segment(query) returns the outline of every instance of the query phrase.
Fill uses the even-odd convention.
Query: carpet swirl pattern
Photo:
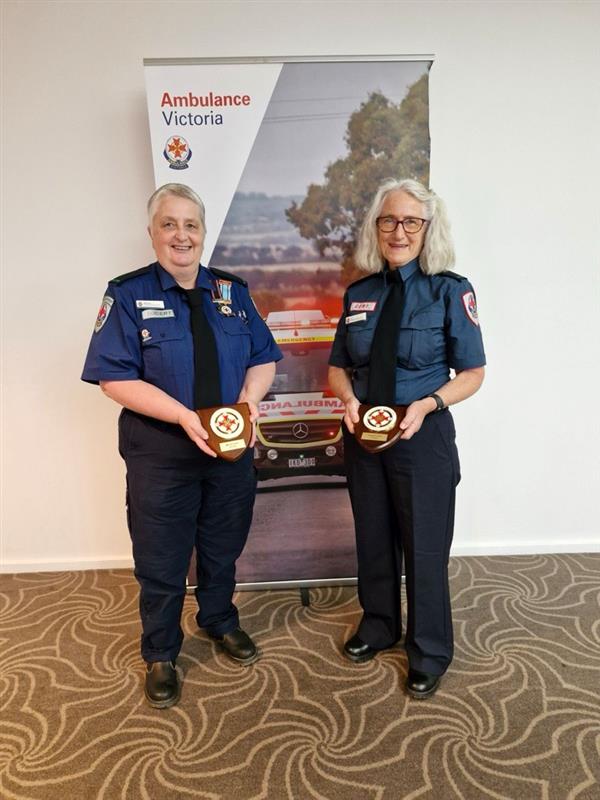
[[[360,613],[354,587],[311,589],[311,607],[301,607],[298,591],[241,592],[236,596],[243,623],[262,649],[262,659],[247,669],[230,662],[194,624],[194,597],[187,598],[184,613],[185,644],[179,660],[185,679],[180,705],[165,711],[149,709],[142,697],[143,668],[138,653],[137,585],[129,572],[117,571],[0,575],[0,797],[10,800],[170,800],[192,798],[207,800],[484,800],[597,800],[600,796],[600,554],[580,555],[452,558],[451,575],[456,645],[455,661],[436,695],[428,701],[411,700],[401,690],[408,666],[401,644],[363,665],[354,665],[340,656],[340,646],[353,632]]]

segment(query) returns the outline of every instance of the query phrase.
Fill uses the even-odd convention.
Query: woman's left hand
[[[411,439],[413,435],[417,433],[420,429],[424,419],[431,409],[429,403],[429,398],[425,398],[414,402],[409,405],[405,417],[399,425],[403,432],[400,438],[404,440]]]

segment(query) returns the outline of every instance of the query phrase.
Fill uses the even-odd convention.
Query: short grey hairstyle
[[[355,255],[356,266],[364,272],[371,273],[382,271],[385,263],[379,250],[376,220],[387,196],[392,192],[402,191],[424,204],[424,216],[428,221],[422,250],[419,256],[419,264],[422,272],[428,275],[437,274],[453,267],[455,262],[455,254],[445,205],[441,198],[418,181],[410,179],[399,180],[390,178],[380,185],[367,212],[360,230]]]
[[[191,201],[197,206],[202,226],[206,233],[205,212],[204,203],[196,192],[187,185],[178,183],[167,183],[158,188],[150,197],[148,201],[147,206],[149,224],[151,224],[158,205],[163,198],[167,196],[171,196],[180,197]]]

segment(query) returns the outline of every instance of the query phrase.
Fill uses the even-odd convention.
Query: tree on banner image
[[[359,227],[374,193],[381,182],[389,177],[410,177],[428,185],[430,144],[428,116],[428,76],[424,75],[411,87],[406,96],[399,104],[392,103],[380,92],[371,92],[367,100],[350,117],[345,138],[349,155],[332,163],[326,168],[324,184],[311,184],[303,201],[298,205],[295,201],[286,211],[286,216],[297,228],[302,237],[313,240],[321,256],[337,253],[341,255],[342,278],[345,285],[357,277],[352,258]]]

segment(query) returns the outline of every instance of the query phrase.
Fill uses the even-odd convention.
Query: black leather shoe
[[[345,644],[343,650],[345,656],[352,661],[356,663],[362,663],[370,660],[376,655],[378,651],[362,641],[356,633]]]
[[[441,680],[441,676],[428,673],[421,672],[413,669],[409,669],[406,684],[406,690],[409,695],[416,699],[424,699],[433,695],[439,687]]]
[[[256,646],[248,634],[239,628],[227,633],[220,637],[211,636],[221,647],[224,652],[232,659],[238,663],[245,665],[249,665],[258,659],[259,654]]]
[[[181,690],[181,686],[174,662],[167,661],[165,662],[151,662],[146,664],[145,692],[145,696],[151,707],[158,708],[167,708],[174,705],[178,702]]]

